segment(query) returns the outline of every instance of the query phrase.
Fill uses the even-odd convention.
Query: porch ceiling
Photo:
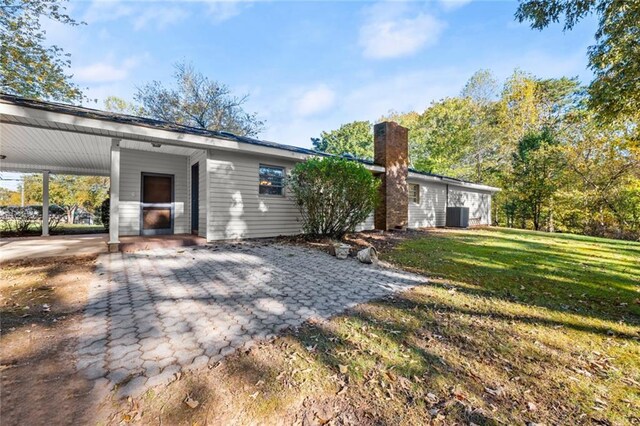
[[[109,175],[109,169],[111,138],[94,135],[82,134],[67,131],[38,128],[21,125],[2,123],[2,132],[0,132],[0,154],[7,157],[1,161],[0,169],[4,171],[33,172],[48,170],[52,172],[66,172],[76,174]]]
[[[110,151],[112,138],[82,131],[34,126],[27,123],[10,123],[5,121],[1,123],[0,140],[0,154],[7,157],[0,159],[0,171],[29,172],[39,172],[43,170],[48,170],[53,173],[60,173],[90,175],[109,175],[110,167]],[[191,155],[195,150],[189,147],[163,144],[159,147],[155,147],[149,142],[121,140],[120,148],[150,151],[178,155]]]

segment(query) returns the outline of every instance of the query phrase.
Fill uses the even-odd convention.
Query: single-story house
[[[196,234],[209,240],[266,237],[301,233],[301,219],[295,202],[283,185],[284,178],[294,165],[312,156],[327,155],[313,150],[238,136],[227,132],[198,129],[161,121],[57,103],[37,101],[9,95],[0,95],[0,171],[43,173],[43,203],[48,204],[48,173],[110,176],[110,245],[117,248],[121,235]],[[434,227],[444,226],[447,206],[468,206],[471,224],[491,225],[491,197],[497,188],[413,170],[408,165],[408,130],[390,121],[375,126],[375,161],[362,163],[373,173],[382,177],[382,203],[373,216],[361,225],[361,229],[378,229]],[[42,234],[49,235],[45,225]]]

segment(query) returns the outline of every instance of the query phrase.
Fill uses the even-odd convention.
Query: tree
[[[431,104],[420,117],[415,129],[410,130],[415,135],[410,151],[411,162],[416,169],[430,173],[445,174],[456,177],[467,177],[472,173],[462,165],[462,159],[470,149],[473,131],[471,123],[473,110],[472,104],[468,99],[454,98],[448,98]]]
[[[460,161],[464,164],[468,164],[473,173],[468,177],[477,182],[487,181],[487,173],[495,169],[498,152],[498,144],[495,143],[498,136],[496,124],[496,96],[498,92],[498,82],[489,70],[479,70],[469,79],[460,96],[470,101],[471,111],[470,121],[471,129],[471,143],[469,149]]]
[[[139,106],[133,103],[128,102],[121,98],[114,96],[108,96],[104,101],[104,109],[107,111],[123,114],[138,116],[144,115],[143,109]]]
[[[311,158],[295,166],[288,181],[288,186],[293,193],[303,219],[303,228],[306,233],[312,235],[321,235],[340,238],[347,232],[354,231],[357,225],[365,221],[374,210],[378,195],[379,181],[360,163],[337,157],[325,157],[323,158]]]
[[[486,69],[481,69],[473,74],[464,87],[461,93],[461,97],[470,99],[480,105],[488,105],[497,100],[497,96],[499,92],[498,87],[498,82],[492,72]]]
[[[561,197],[566,207],[565,212],[568,231],[600,235],[632,233],[640,231],[640,222],[637,214],[640,210],[640,204],[636,205],[640,192],[640,151],[620,129],[604,127],[595,121],[591,113],[585,113],[580,118],[579,124],[569,136],[563,149],[567,163],[567,175],[566,184],[561,193]]]
[[[194,69],[191,65],[183,63],[176,63],[174,75],[176,86],[169,89],[157,80],[138,88],[134,99],[141,104],[141,111],[145,116],[187,126],[219,131],[226,131],[242,136],[255,136],[264,128],[264,122],[258,119],[256,113],[250,114],[245,112],[242,107],[248,99],[248,94],[239,97],[232,95],[230,89],[225,85],[210,79]]]
[[[20,197],[20,194],[16,191],[11,190],[7,188],[1,187],[0,188],[0,206],[4,206],[17,205],[19,204],[12,204],[12,201],[14,201]]]
[[[532,75],[516,70],[506,81],[499,101],[496,106],[496,121],[497,131],[500,136],[498,156],[504,161],[509,159],[516,150],[518,144],[525,135],[539,132],[545,129],[556,136],[565,131],[564,127],[568,113],[576,110],[581,100],[579,83],[574,79],[563,78],[557,79],[539,79]]]
[[[513,173],[511,177],[511,185],[517,195],[524,219],[531,218],[535,231],[541,228],[544,207],[548,206],[559,184],[558,178],[563,166],[562,157],[557,144],[549,130],[545,129],[537,133],[530,133],[524,136],[518,144],[518,148],[513,157]]]
[[[74,217],[77,210],[81,207],[94,213],[107,196],[109,185],[109,177],[96,176],[51,175],[49,187],[50,203],[55,204],[64,209],[67,217],[67,223],[73,223]],[[42,203],[42,180],[40,175],[27,175],[24,182],[25,188],[25,199],[35,202]]]
[[[373,126],[371,122],[367,121],[356,121],[341,125],[338,129],[327,132],[323,131],[319,138],[312,138],[313,148],[319,151],[338,155],[345,154],[352,154],[358,158],[367,159],[373,159],[374,154],[373,143]]]
[[[71,80],[72,76],[64,72],[70,67],[69,55],[64,53],[63,49],[56,45],[46,46],[46,31],[42,27],[41,20],[46,19],[70,26],[75,26],[80,24],[65,13],[66,9],[62,3],[48,0],[0,0],[2,6],[0,12],[0,85],[2,92],[38,99],[66,101],[78,101],[82,99],[82,92]]]
[[[638,24],[640,20],[640,1],[636,0],[521,0],[515,16],[519,22],[529,21],[532,28],[541,30],[553,23],[564,20],[564,31],[570,30],[585,17],[594,13],[599,16],[599,24],[595,36],[595,44],[588,49],[589,65],[595,76],[589,88],[590,103],[603,119],[607,121],[624,122],[630,120],[632,126],[638,127],[637,113],[640,109],[640,64],[638,60],[640,56],[640,33]]]

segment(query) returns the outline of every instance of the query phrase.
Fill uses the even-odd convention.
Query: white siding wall
[[[289,160],[211,150],[208,161],[210,221],[208,238],[212,240],[244,238],[255,238],[297,234],[301,232],[301,223],[297,206],[285,191],[285,196],[273,196],[259,195],[259,164],[263,164],[284,167],[288,173],[295,163]]]
[[[198,235],[201,237],[206,238],[206,222],[207,200],[206,188],[207,166],[207,152],[203,150],[195,153],[190,157],[188,177],[188,205],[191,206],[191,171],[190,167],[194,164],[199,162],[199,201],[198,228]],[[189,224],[191,220],[191,214],[189,214]]]
[[[446,218],[446,184],[431,183],[409,180],[409,184],[420,184],[420,203],[416,204],[409,200],[409,208],[408,217],[409,221],[408,228],[415,228],[445,226]]]
[[[187,182],[187,178],[189,166],[188,157],[126,149],[121,149],[120,172],[121,176],[120,185],[120,222],[119,231],[120,235],[140,235],[140,229],[141,173],[146,172],[151,173],[174,174],[174,196],[175,206],[174,233],[190,233],[189,202],[189,192]]]
[[[374,213],[373,213],[369,216],[368,216],[366,220],[357,226],[356,225],[355,231],[358,232],[367,230],[371,230],[375,229],[374,217]]]
[[[491,193],[484,191],[463,189],[458,187],[450,186],[449,189],[449,206],[454,207],[469,207],[469,225],[491,225]]]

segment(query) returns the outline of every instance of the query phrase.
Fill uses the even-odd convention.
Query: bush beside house
[[[306,234],[317,236],[328,236],[334,238],[341,238],[345,233],[354,231],[356,227],[367,219],[374,211],[378,198],[379,181],[362,164],[339,157],[324,157],[322,158],[311,158],[295,166],[287,183],[296,200],[303,219],[303,229]]]

